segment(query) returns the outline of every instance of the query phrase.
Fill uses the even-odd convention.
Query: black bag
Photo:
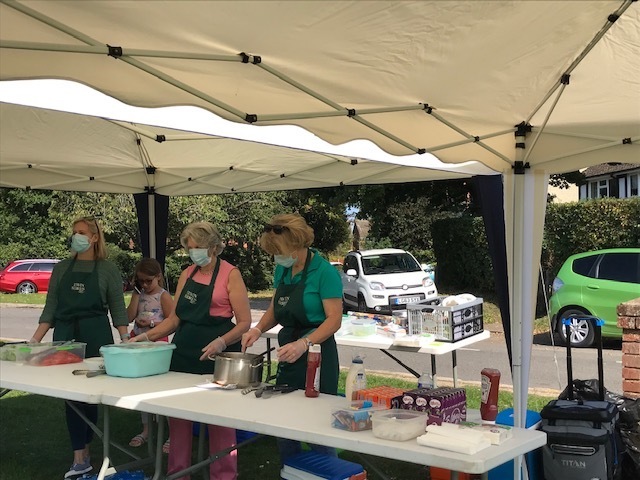
[[[603,381],[603,373],[601,320],[593,317],[586,318],[594,322],[598,352],[598,365],[599,391],[598,400],[574,399],[574,382],[572,376],[570,325],[568,321],[563,320],[567,333],[567,363],[568,387],[562,395],[566,395],[568,399],[552,400],[541,411],[542,422],[541,429],[547,434],[547,445],[543,447],[543,462],[544,476],[546,480],[619,480],[621,471],[620,462],[622,445],[617,425],[619,413],[616,403],[605,400]]]

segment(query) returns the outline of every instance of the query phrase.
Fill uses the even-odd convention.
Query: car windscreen
[[[387,254],[367,256],[362,258],[363,270],[365,275],[380,274],[389,274],[422,271],[421,267],[415,259],[410,255],[406,253],[395,253],[393,254]]]

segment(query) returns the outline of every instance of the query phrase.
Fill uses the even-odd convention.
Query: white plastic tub
[[[173,351],[176,347],[175,344],[164,342],[136,342],[113,345],[105,345],[100,348],[100,353],[104,359],[104,364],[106,372],[109,376],[135,378],[168,373]]]
[[[417,437],[425,433],[428,416],[426,412],[422,412],[402,409],[391,409],[373,413],[372,419],[373,435],[379,438],[397,441],[406,441]]]

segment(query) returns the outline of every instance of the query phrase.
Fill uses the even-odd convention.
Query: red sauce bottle
[[[305,396],[314,398],[319,396],[320,390],[320,378],[321,356],[321,345],[312,345],[309,349],[307,359],[306,381],[305,386]]]
[[[480,412],[483,423],[495,423],[498,412],[498,399],[499,383],[501,374],[499,370],[490,368],[486,368],[481,371],[481,401]]]

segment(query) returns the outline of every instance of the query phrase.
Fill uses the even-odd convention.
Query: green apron
[[[204,361],[199,360],[202,354],[202,349],[217,337],[222,336],[234,328],[232,317],[213,316],[209,314],[215,282],[219,271],[221,260],[217,259],[210,281],[208,285],[198,283],[193,280],[193,276],[199,271],[199,267],[194,268],[193,272],[187,280],[176,305],[176,314],[181,319],[172,341],[176,346],[172,357],[170,371],[200,374],[212,374],[214,370],[214,364],[208,360]],[[240,351],[241,347],[240,341],[227,347],[225,351]]]
[[[278,334],[279,345],[282,346],[306,336],[317,328],[317,324],[311,323],[308,319],[304,308],[303,299],[308,267],[311,259],[311,251],[309,249],[299,283],[284,284],[284,278],[288,274],[290,278],[290,272],[285,272],[275,292],[274,299],[274,313],[276,321],[283,327]],[[339,372],[339,367],[337,347],[334,337],[331,336],[321,344],[321,351],[320,392],[336,395]],[[300,389],[305,389],[307,358],[306,351],[295,363],[279,362],[276,384],[287,384]]]
[[[114,343],[113,336],[106,309],[102,302],[99,285],[97,269],[98,261],[94,261],[94,266],[91,272],[73,272],[76,260],[75,257],[69,267],[63,275],[58,286],[58,302],[53,318],[54,331],[53,336],[53,341],[66,341],[73,340],[87,343],[85,354],[86,358],[99,356],[99,348],[103,345]]]

